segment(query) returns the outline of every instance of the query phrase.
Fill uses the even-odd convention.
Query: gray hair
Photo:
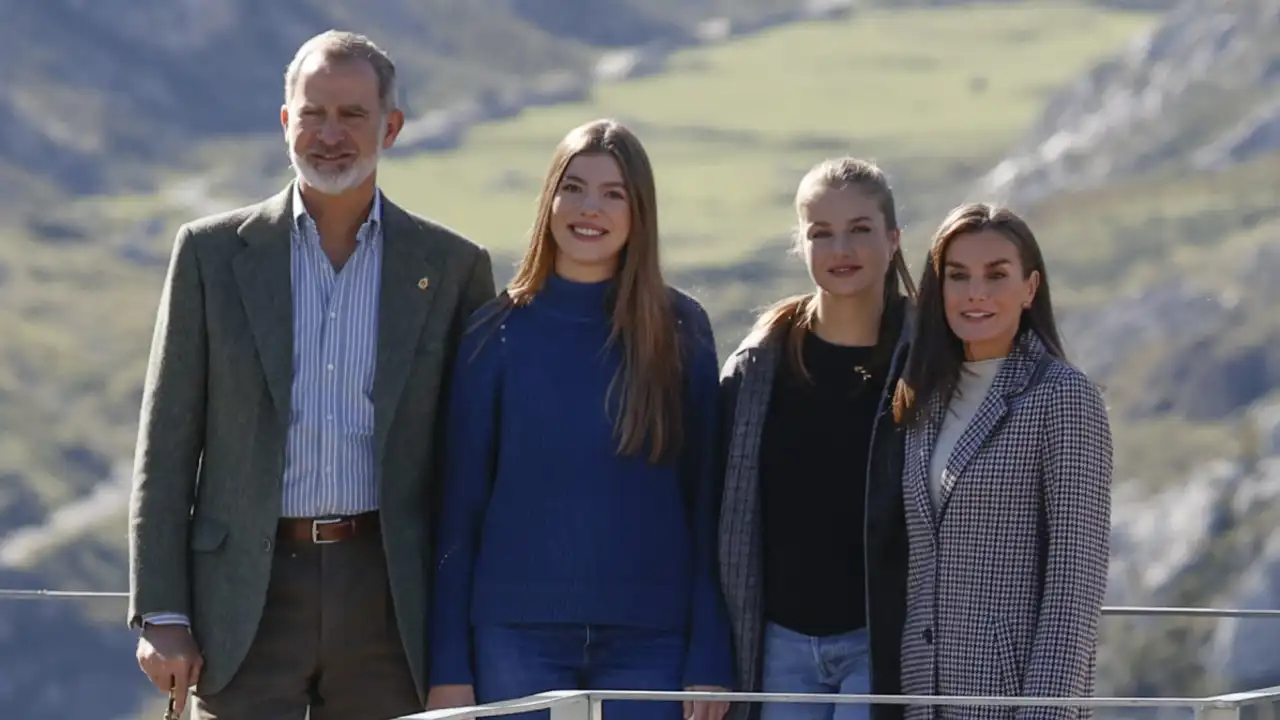
[[[285,73],[285,102],[289,102],[296,86],[302,65],[313,53],[320,53],[327,59],[333,61],[365,61],[372,67],[377,77],[379,98],[383,112],[388,113],[397,108],[396,68],[389,54],[364,35],[346,31],[330,30],[308,39],[296,52]]]

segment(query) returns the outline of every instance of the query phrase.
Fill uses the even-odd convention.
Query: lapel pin
[[[429,284],[429,280],[427,277],[423,277],[418,281],[417,285],[419,289],[424,290],[428,288]]]

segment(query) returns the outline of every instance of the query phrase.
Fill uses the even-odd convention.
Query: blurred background
[[[809,165],[848,152],[880,162],[894,180],[912,273],[918,276],[928,238],[946,210],[967,198],[1003,201],[1028,217],[1044,245],[1071,357],[1107,388],[1118,449],[1111,604],[1276,608],[1280,603],[1280,319],[1267,311],[1280,301],[1280,122],[1280,0],[841,1],[735,0],[0,0],[0,506],[0,587],[116,591],[127,590],[124,512],[142,379],[164,267],[179,223],[277,192],[291,176],[278,122],[285,66],[303,39],[332,27],[366,32],[397,59],[410,124],[379,172],[383,188],[398,204],[451,225],[493,250],[499,283],[506,281],[522,247],[552,149],[567,129],[592,118],[613,116],[636,129],[656,165],[668,279],[700,297],[714,317],[722,360],[741,339],[756,309],[808,284],[802,263],[787,253],[794,187]],[[123,601],[0,601],[0,719],[151,717],[157,698],[137,669]],[[1104,620],[1099,694],[1194,695],[1280,684],[1280,620]]]

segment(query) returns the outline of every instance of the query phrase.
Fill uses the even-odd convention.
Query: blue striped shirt
[[[283,482],[283,517],[319,517],[356,514],[379,508],[373,444],[374,412],[372,393],[375,370],[382,243],[381,194],[376,192],[371,212],[358,231],[356,249],[340,271],[336,271],[321,247],[319,233],[295,185],[291,248],[293,327],[293,383]]]

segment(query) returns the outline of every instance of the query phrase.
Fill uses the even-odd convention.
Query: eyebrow
[[[1001,258],[996,260],[986,263],[985,267],[990,268],[1012,264],[1012,260],[1005,258]],[[952,261],[948,261],[944,264],[948,267],[960,268],[964,269],[969,266]]]
[[[584,185],[589,185],[589,183],[580,177],[572,174],[569,174],[563,179],[577,182]],[[610,187],[625,188],[625,183],[618,181],[611,181],[602,183],[600,184],[604,187]]]
[[[869,216],[858,216],[847,221],[853,223],[862,222],[872,222],[872,218]],[[814,226],[828,226],[831,224],[826,221],[819,220],[809,223]]]

